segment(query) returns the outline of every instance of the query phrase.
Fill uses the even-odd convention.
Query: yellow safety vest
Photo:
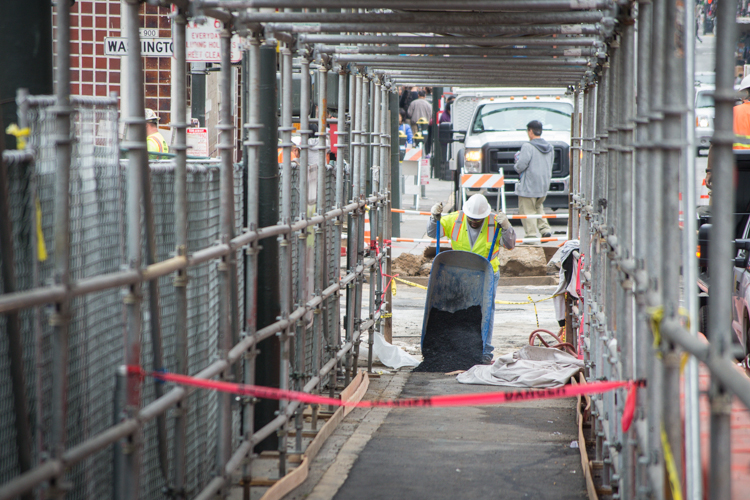
[[[491,214],[485,219],[481,230],[474,243],[474,247],[471,247],[468,231],[468,219],[461,210],[442,216],[440,220],[440,231],[439,238],[449,234],[451,242],[452,249],[473,252],[487,259],[494,238],[496,225],[495,222],[495,215]],[[502,244],[502,228],[498,228],[499,232],[490,262],[494,272],[497,272],[499,265],[499,251]]]
[[[163,136],[159,132],[155,132],[157,133],[152,134],[147,137],[147,149],[149,152],[164,153],[169,153],[169,148]],[[167,158],[157,155],[149,155],[149,159],[165,159]]]

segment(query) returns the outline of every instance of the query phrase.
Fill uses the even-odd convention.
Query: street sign
[[[209,19],[205,23],[201,24],[193,22],[188,22],[186,32],[186,54],[187,62],[205,62],[216,63],[221,62],[221,45],[220,38],[223,27],[222,21]],[[239,36],[234,35],[231,40],[231,62],[237,62],[241,61],[241,53],[240,46],[241,40]]]
[[[173,54],[173,43],[171,38],[141,38],[141,55],[145,57],[171,57]],[[127,55],[128,50],[128,42],[127,38],[111,37],[104,37],[104,54],[111,56],[123,56]]]

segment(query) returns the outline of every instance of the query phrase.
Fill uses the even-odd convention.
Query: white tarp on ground
[[[563,385],[584,366],[583,361],[568,353],[552,348],[540,347],[527,345],[518,351],[501,356],[491,365],[477,365],[465,372],[458,375],[457,379],[460,383],[484,385],[493,385],[522,388],[537,388],[558,387]]]
[[[373,353],[373,360],[379,359],[381,363],[390,368],[397,369],[407,366],[416,366],[420,364],[420,360],[409,354],[399,347],[391,344],[386,341],[381,333],[376,331],[374,336]],[[366,343],[360,343],[360,358],[366,360],[368,352]]]

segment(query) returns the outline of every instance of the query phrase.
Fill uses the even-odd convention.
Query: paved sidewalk
[[[569,446],[577,438],[574,399],[544,401],[531,401],[487,407],[431,408],[393,408],[359,455],[347,478],[334,498],[338,500],[447,499],[498,498],[509,499],[586,499],[585,483],[578,449]],[[459,384],[454,377],[441,374],[411,373],[400,397],[421,397],[457,393],[493,392],[504,389],[497,387]]]

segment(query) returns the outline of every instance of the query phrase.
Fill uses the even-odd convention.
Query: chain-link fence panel
[[[118,163],[117,112],[115,99],[74,99],[71,125],[72,147],[69,191],[70,209],[70,278],[77,280],[119,270],[122,263],[122,202]],[[74,446],[107,428],[113,421],[112,408],[115,370],[122,362],[122,302],[117,289],[75,298],[70,305],[67,400],[66,446]],[[30,97],[25,104],[30,131],[28,148],[34,153],[34,163],[23,170],[13,169],[12,179],[15,262],[18,289],[22,290],[51,283],[54,269],[54,198],[56,165],[54,96]],[[27,390],[29,396],[29,419],[33,431],[35,463],[50,447],[48,430],[55,415],[51,413],[52,389],[52,362],[57,353],[51,348],[51,309],[21,311]],[[99,498],[111,496],[111,460],[102,460],[101,453],[73,467],[67,477],[73,486],[68,498]],[[0,473],[5,479],[16,475],[10,462],[3,458]],[[0,408],[5,410],[12,401],[3,390]],[[0,435],[6,435],[5,423],[15,420],[2,418]],[[2,377],[4,387],[8,378]]]
[[[70,278],[74,281],[121,270],[125,259],[127,175],[128,161],[120,161],[116,100],[86,98],[72,101],[71,134],[74,139],[71,157],[70,195]],[[74,298],[70,308],[66,446],[74,446],[105,430],[120,418],[114,413],[116,369],[124,363],[123,339],[125,332],[123,299],[120,287]],[[16,290],[26,290],[52,283],[54,268],[54,200],[56,169],[54,97],[30,97],[26,111],[31,130],[28,147],[34,154],[34,163],[14,165],[9,171],[9,194],[15,258]],[[51,307],[20,310],[29,414],[34,444],[34,463],[39,463],[50,448],[49,431],[54,416],[51,408],[53,367]],[[219,302],[217,262],[208,262],[188,269],[188,373],[197,374],[217,357]],[[215,393],[200,390],[187,398],[187,491],[194,495],[213,478],[216,448],[218,406]],[[211,161],[188,164],[188,251],[209,247],[220,239],[220,163]],[[174,211],[174,168],[169,160],[150,164],[157,262],[175,256]],[[110,447],[72,467],[67,476],[71,486],[67,499],[100,499],[113,497],[113,453]],[[154,420],[143,429],[142,498],[161,498],[167,483],[160,468],[156,425]],[[171,277],[162,277],[158,284],[164,369],[174,370],[176,330],[175,295]],[[8,355],[0,355],[0,438],[6,443],[15,443],[15,417]],[[143,303],[142,365],[150,369],[153,357],[148,288],[144,283]],[[4,482],[20,474],[15,446],[3,446],[0,452],[0,482]],[[244,216],[242,170],[234,168],[235,234],[242,233]],[[244,303],[244,264],[241,251],[237,251],[237,304]],[[5,315],[0,320],[0,353],[8,353]],[[155,399],[154,383],[145,382],[142,403],[147,404]],[[173,436],[173,414],[167,412],[168,448],[171,457]],[[239,435],[239,411],[235,404],[233,418],[234,443]],[[244,314],[240,306],[237,329],[244,330]]]

